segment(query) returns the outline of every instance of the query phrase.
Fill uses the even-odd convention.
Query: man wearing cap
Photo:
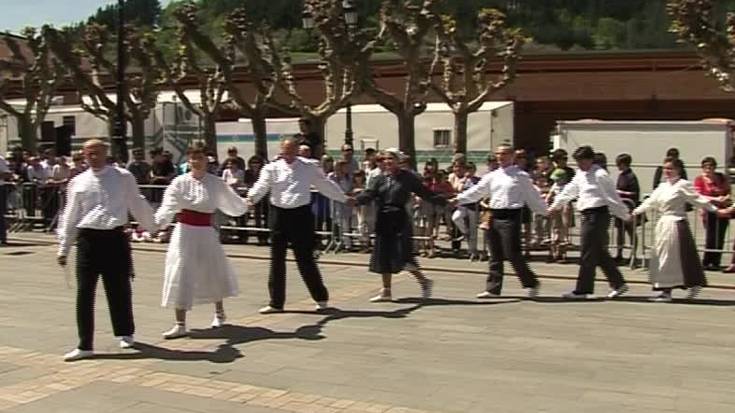
[[[576,288],[572,291],[563,295],[564,298],[575,299],[593,299],[596,266],[600,266],[608,279],[611,289],[606,297],[615,298],[627,293],[629,289],[607,248],[609,235],[610,213],[627,222],[630,218],[629,210],[618,195],[615,184],[604,169],[595,163],[595,153],[591,146],[581,146],[572,154],[579,168],[574,177],[555,198],[549,210],[553,213],[577,198],[577,208],[582,214],[580,265]]]
[[[541,215],[547,215],[546,204],[540,194],[534,187],[528,174],[513,163],[513,148],[507,145],[499,145],[495,152],[499,167],[486,175],[475,185],[457,196],[454,203],[459,205],[477,203],[483,198],[489,197],[493,220],[489,233],[489,240],[491,256],[489,263],[489,275],[487,279],[485,291],[477,295],[478,298],[495,298],[501,296],[504,270],[502,265],[505,260],[510,261],[524,288],[528,289],[528,297],[533,298],[537,297],[540,285],[534,272],[530,269],[523,256],[521,248],[521,221],[523,207],[527,205],[534,212]]]

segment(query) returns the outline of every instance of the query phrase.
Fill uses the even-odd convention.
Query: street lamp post
[[[127,138],[127,124],[125,116],[125,96],[126,92],[124,78],[125,80],[126,55],[125,46],[125,9],[124,0],[118,0],[117,55],[117,62],[116,85],[117,96],[115,122],[112,140],[112,153],[116,160],[125,163],[128,161]]]
[[[350,35],[358,25],[358,15],[357,10],[350,0],[344,0],[342,4],[343,13]],[[346,116],[345,139],[344,143],[353,147],[354,137],[354,133],[352,127],[352,106],[349,100],[346,105]]]
[[[342,7],[344,18],[350,33],[357,27],[359,17],[356,8],[351,0],[343,0]],[[352,146],[354,140],[353,138],[354,134],[352,128],[352,111],[351,102],[348,101],[345,106],[346,112],[346,117],[345,136],[344,143]],[[310,10],[305,9],[302,14],[302,22],[303,28],[310,31],[315,28],[316,24],[314,17]]]

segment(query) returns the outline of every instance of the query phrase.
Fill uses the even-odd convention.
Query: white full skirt
[[[218,234],[212,226],[205,227],[195,226],[177,223],[173,232],[166,257],[164,281],[162,295],[162,306],[188,310],[194,305],[219,302],[225,298],[238,295],[238,282],[233,268],[226,256],[219,239]]]
[[[672,288],[684,285],[684,272],[682,264],[681,243],[680,235],[678,231],[678,222],[683,219],[677,216],[663,215],[660,218],[655,228],[656,237],[654,247],[651,253],[649,270],[652,285],[655,289]]]

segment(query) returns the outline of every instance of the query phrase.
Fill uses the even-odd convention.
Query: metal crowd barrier
[[[64,186],[40,185],[33,183],[5,183],[8,206],[5,217],[9,222],[8,231],[15,232],[41,229],[48,232],[54,229],[65,200]],[[339,253],[349,246],[357,244],[365,250],[374,238],[373,234],[358,226],[357,207],[353,208],[349,217],[344,218],[341,214],[350,210],[314,191],[312,199],[312,208],[315,218],[315,234],[323,252]],[[658,214],[654,211],[646,213],[646,218],[632,224],[632,230],[626,230],[625,223],[616,220],[611,223],[609,231],[609,248],[614,252],[618,250],[627,252],[626,262],[631,268],[646,267],[649,253],[656,240],[655,230]],[[228,217],[221,214],[217,220],[217,227],[224,236],[223,241],[228,242],[235,240],[245,241],[254,236],[261,245],[267,243],[269,207],[265,198],[256,208],[250,208],[245,217]],[[688,212],[688,219],[699,253],[719,253],[729,257],[733,255],[730,226],[720,225],[714,227],[713,239],[724,237],[722,248],[706,247],[706,229],[700,210]],[[427,217],[418,209],[412,214],[414,229],[414,242],[427,243],[437,238],[442,231],[451,232],[452,221],[441,223],[442,218],[452,214],[443,214],[431,235],[420,232],[427,227]],[[140,185],[141,192],[154,208],[160,205],[166,185]],[[579,249],[579,229],[580,215],[574,208],[573,223],[568,232],[569,242],[566,251],[574,251]],[[487,239],[478,225],[469,229],[477,234],[478,252],[486,256],[488,251]],[[533,220],[527,228],[535,229],[538,224],[544,234],[543,241],[551,240],[550,227],[537,216],[533,216]],[[548,249],[546,241],[542,246],[524,245],[524,250],[538,252]],[[468,212],[476,215],[472,221],[481,223],[482,209]],[[617,236],[620,231],[627,232],[618,246]],[[247,188],[236,188],[240,196],[246,196]],[[466,241],[461,246],[460,251],[467,252]],[[632,210],[634,206],[632,201],[624,200]],[[523,241],[532,239],[524,234]],[[370,209],[367,214],[375,213]]]

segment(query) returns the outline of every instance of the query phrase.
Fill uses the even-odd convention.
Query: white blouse
[[[248,210],[244,199],[235,193],[233,189],[217,176],[207,173],[201,180],[193,177],[191,173],[177,176],[166,189],[162,203],[155,215],[156,224],[160,226],[169,224],[177,213],[184,209],[204,213],[212,213],[218,209],[228,216],[241,216]]]
[[[686,218],[686,205],[689,204],[705,209],[711,212],[717,211],[717,208],[706,199],[696,192],[690,181],[680,179],[672,183],[668,181],[661,182],[651,195],[642,202],[633,212],[633,214],[641,214],[647,211],[656,209],[661,215],[666,215],[679,217],[683,219]]]

